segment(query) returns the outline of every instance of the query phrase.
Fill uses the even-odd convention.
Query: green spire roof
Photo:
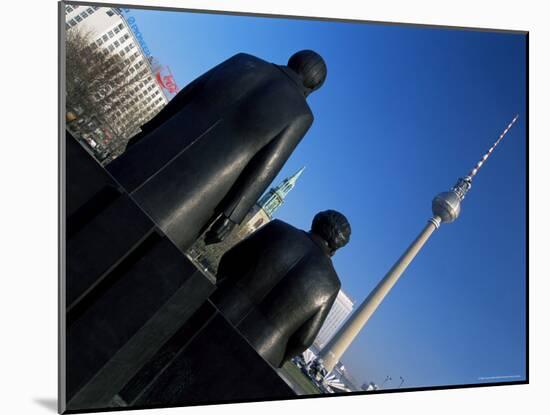
[[[258,202],[261,208],[267,213],[269,217],[272,217],[274,212],[283,204],[285,199],[288,194],[295,186],[298,179],[306,168],[304,166],[292,176],[288,178],[284,179],[282,183],[275,187],[270,189]]]

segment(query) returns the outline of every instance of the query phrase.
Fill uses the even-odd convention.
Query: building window
[[[91,7],[86,10],[86,11],[89,15],[93,13],[94,11]]]
[[[66,25],[66,30],[70,29],[71,27],[67,22]]]
[[[85,11],[84,11],[80,14],[82,18],[84,18],[88,17],[88,13]]]
[[[112,30],[108,32],[108,34],[109,38],[113,38],[114,36],[114,34]]]
[[[126,46],[124,50],[126,51],[124,52],[129,52],[130,48],[130,46]]]
[[[121,43],[123,43],[127,40],[123,37],[121,37],[120,40]]]
[[[107,34],[104,34],[102,37],[102,38],[104,42],[108,41],[109,38]]]
[[[100,38],[97,42],[97,45],[100,46],[103,44],[103,40],[101,39]]]
[[[120,30],[118,26],[114,29],[114,33],[117,34],[121,31]]]
[[[124,26],[122,23],[118,25],[118,28],[122,30]]]
[[[119,47],[120,45],[121,44],[117,41],[116,41],[113,43],[115,47]]]
[[[257,229],[259,226],[263,224],[263,218],[260,218],[254,223],[253,228],[253,229]]]
[[[106,13],[109,17],[113,16],[114,14],[115,13],[111,10],[107,10]]]
[[[72,18],[69,22],[69,24],[71,27],[76,25],[78,23],[73,19]]]
[[[75,20],[78,22],[81,22],[82,21],[82,17],[80,15],[76,15],[78,16],[75,16]]]
[[[66,8],[66,12],[69,13],[73,11],[73,8],[69,5],[67,5]]]

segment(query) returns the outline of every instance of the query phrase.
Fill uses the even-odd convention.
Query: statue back
[[[222,312],[241,332],[263,357],[277,367],[285,356],[290,339],[326,305],[330,306],[341,285],[331,260],[307,233],[281,221],[274,220],[257,231],[225,254],[220,263],[218,274],[222,281],[218,290],[211,298]]]

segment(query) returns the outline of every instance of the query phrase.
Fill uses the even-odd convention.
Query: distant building
[[[92,114],[80,114],[78,108],[68,108],[67,127],[77,136],[84,140],[94,149],[100,147],[119,154],[124,150],[127,140],[140,130],[136,125],[135,115],[138,108],[143,115],[142,124],[151,118],[170,101],[167,95],[166,85],[162,83],[162,78],[159,74],[160,68],[150,54],[132,17],[128,18],[126,13],[122,9],[106,7],[83,5],[66,5],[65,26],[67,31],[79,30],[83,33],[91,33],[89,48],[93,50],[99,49],[105,56],[117,54],[123,59],[128,68],[129,75],[138,79],[129,97],[119,106],[108,113],[104,119],[99,120]],[[117,137],[117,142],[112,141],[119,131],[126,131],[123,137]]]
[[[373,382],[369,382],[368,385],[366,382],[362,384],[361,389],[364,391],[372,391],[377,390],[379,389],[378,385]]]
[[[272,188],[262,197],[258,201],[247,214],[241,225],[235,227],[229,235],[221,242],[216,244],[208,245],[204,244],[204,233],[188,251],[188,255],[205,271],[215,275],[219,261],[225,252],[252,233],[269,222],[272,218],[274,213],[284,202],[289,193],[295,186],[298,179],[302,174],[306,167],[302,167],[301,169],[290,177],[285,179],[277,186]]]
[[[333,380],[330,385],[332,389],[336,392],[341,391],[358,391],[359,389],[355,380],[347,370],[342,362],[338,361],[333,370],[324,378]]]
[[[282,183],[275,187],[270,189],[258,202],[261,207],[270,218],[272,217],[274,212],[283,204],[285,199],[288,194],[295,186],[298,179],[302,174],[305,169],[305,166],[289,178],[286,178]]]
[[[298,179],[302,174],[305,169],[305,165],[297,172],[290,177],[284,179],[282,183],[275,187],[270,189],[253,207],[240,228],[239,233],[240,239],[243,239],[250,234],[271,220],[275,211],[283,204],[288,194],[295,186]]]
[[[347,370],[342,362],[338,361],[333,370],[329,373],[321,364],[312,348],[308,348],[301,356],[293,359],[293,362],[299,366],[305,374],[311,378],[325,393],[344,392],[356,391],[361,390],[356,386],[358,384],[351,374]]]
[[[319,351],[329,342],[353,310],[354,302],[343,290],[340,290],[334,304],[329,313],[314,342],[313,346]]]

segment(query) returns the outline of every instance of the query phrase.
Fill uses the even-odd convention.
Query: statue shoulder
[[[270,225],[275,229],[279,230],[280,232],[284,232],[290,235],[294,238],[305,239],[310,239],[303,237],[308,233],[301,229],[297,228],[290,224],[279,219],[272,219],[267,226]]]
[[[256,231],[250,236],[246,239],[268,239],[272,244],[283,239],[287,239],[290,232],[293,227],[285,222],[277,219],[273,219]]]
[[[269,62],[266,61],[253,55],[242,52],[234,55],[226,61],[236,61],[244,63],[252,63],[257,65],[260,64],[264,64],[269,65]]]

